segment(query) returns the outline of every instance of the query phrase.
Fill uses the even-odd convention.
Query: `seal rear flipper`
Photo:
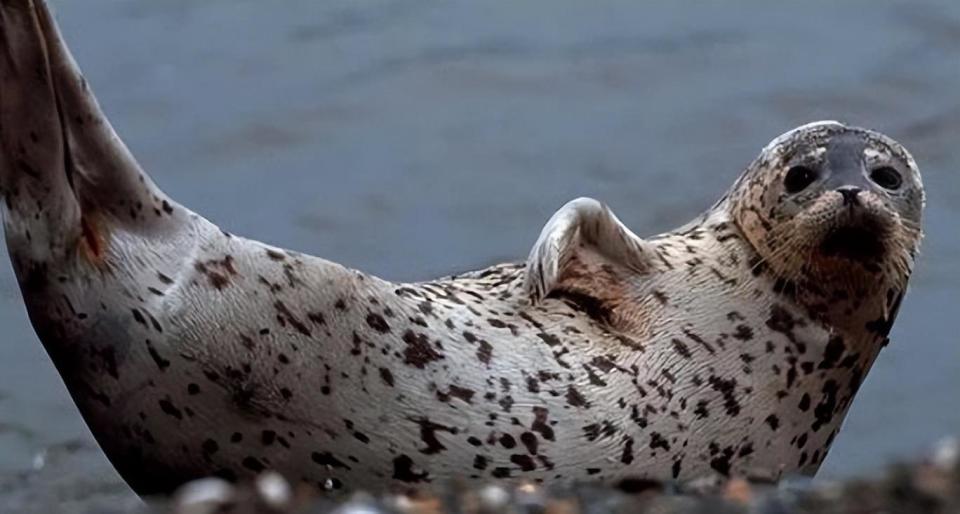
[[[23,0],[3,0],[0,4],[0,193],[5,207],[4,218],[7,241],[18,272],[33,263],[63,256],[72,248],[81,235],[80,208],[71,186],[68,174],[64,139],[46,44],[33,2]]]
[[[46,5],[40,0],[1,0],[0,5],[0,192],[7,209],[5,224],[11,253],[43,260],[63,258],[79,246],[93,257],[101,255],[110,238],[110,229],[118,227],[135,232],[149,232],[170,224],[175,205],[146,176],[106,119],[64,43]]]
[[[534,304],[549,295],[552,291],[565,288],[564,284],[573,269],[581,267],[577,264],[588,256],[603,269],[605,264],[643,274],[650,269],[649,259],[652,253],[648,243],[634,234],[603,204],[596,200],[584,197],[570,201],[553,215],[543,229],[528,258],[524,278],[524,290]],[[583,276],[578,276],[579,287],[583,287]]]

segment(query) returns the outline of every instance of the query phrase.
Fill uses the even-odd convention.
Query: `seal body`
[[[801,127],[772,142],[722,200],[686,227],[645,240],[633,235],[599,201],[573,200],[550,220],[527,261],[423,283],[392,283],[327,261],[228,234],[164,195],[138,168],[99,110],[41,3],[21,0],[2,3],[5,54],[0,101],[0,183],[8,247],[33,324],[91,430],[122,476],[140,493],[165,492],[190,479],[212,474],[234,479],[271,469],[319,487],[404,487],[455,478],[609,482],[635,477],[686,479],[713,472],[777,477],[787,472],[814,473],[823,460],[860,383],[885,341],[906,285],[918,242],[922,189],[914,162],[898,144],[875,133],[830,122]],[[830,180],[842,181],[853,166],[870,179],[882,167],[892,168],[903,184],[899,192],[862,184],[853,209]],[[817,176],[797,192],[796,160]],[[836,239],[838,231],[865,243],[865,256]]]

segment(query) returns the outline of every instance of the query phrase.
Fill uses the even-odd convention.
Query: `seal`
[[[169,198],[142,171],[106,121],[41,0],[3,0],[0,6],[0,181],[7,245],[32,323],[89,427],[121,475],[140,493],[165,492],[188,480],[212,474],[233,480],[272,468],[292,480],[324,487],[411,487],[455,478],[612,483],[635,477],[682,480],[712,472],[777,478],[784,473],[814,473],[826,455],[859,385],[887,340],[919,248],[924,194],[916,163],[900,144],[879,133],[830,121],[804,125],[773,140],[716,204],[680,229],[645,239],[632,234],[601,202],[576,199],[552,216],[526,260],[423,283],[392,283],[324,260],[231,235]]]

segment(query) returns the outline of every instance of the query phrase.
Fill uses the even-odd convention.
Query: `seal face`
[[[838,280],[854,282],[867,289],[885,282],[885,277],[898,277],[892,282],[904,282],[911,268],[919,242],[924,193],[915,162],[901,146],[887,137],[870,131],[849,128],[837,123],[823,122],[801,127],[774,140],[744,174],[733,194],[731,208],[738,223],[766,263],[788,280],[827,283]]]
[[[423,283],[391,283],[324,260],[231,235],[167,197],[145,176],[103,116],[41,2],[14,0],[0,3],[0,178],[7,244],[32,323],[95,437],[123,477],[140,493],[167,492],[185,481],[212,474],[234,480],[270,469],[318,487],[409,487],[455,478],[565,482],[643,477],[685,479],[716,472],[778,477],[786,472],[814,473],[823,460],[861,381],[887,339],[918,248],[923,195],[919,175],[906,149],[883,135],[829,121],[803,126],[774,140],[716,205],[682,228],[643,240],[631,232],[602,204],[586,197],[569,202],[550,219],[525,261]]]

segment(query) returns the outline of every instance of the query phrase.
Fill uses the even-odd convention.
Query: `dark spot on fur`
[[[148,352],[152,359],[155,363],[160,371],[165,371],[170,365],[170,361],[163,358],[152,344],[150,340],[146,340],[146,344]]]
[[[479,343],[479,347],[476,352],[477,359],[482,363],[488,366],[491,360],[493,348],[487,341],[481,340]]]
[[[270,446],[275,442],[276,438],[276,433],[271,430],[264,430],[261,434],[261,441],[262,445],[266,446]]]
[[[278,313],[277,319],[284,320],[294,327],[297,331],[306,336],[311,336],[312,334],[311,330],[299,319],[295,316],[292,313],[282,301],[276,301],[274,306]]]
[[[205,455],[211,455],[215,453],[219,450],[219,445],[212,439],[206,439],[202,444],[201,448]]]
[[[732,378],[728,379],[722,379],[716,376],[710,376],[708,381],[712,388],[722,394],[724,408],[728,415],[734,417],[740,414],[741,407],[735,395],[736,379]]]
[[[381,315],[374,313],[370,313],[366,318],[367,324],[378,332],[382,333],[386,333],[390,332],[390,328],[385,319]]]
[[[475,391],[455,385],[450,385],[448,393],[451,397],[457,398],[465,402],[465,403],[472,404],[472,400],[475,394]]]
[[[426,418],[417,418],[411,420],[419,425],[421,441],[427,444],[425,448],[420,449],[421,453],[428,455],[436,454],[446,450],[446,447],[441,443],[437,437],[437,431],[447,432],[454,435],[459,431],[455,428],[446,426],[433,422]]]
[[[532,455],[536,455],[538,451],[538,439],[534,433],[530,432],[523,432],[520,437],[520,441],[526,448],[528,452]]]
[[[252,457],[246,457],[242,462],[242,466],[256,473],[260,473],[266,469],[266,467],[259,459]]]
[[[381,367],[379,369],[379,373],[382,380],[387,386],[394,387],[394,378],[392,373],[388,368]]]
[[[649,448],[654,449],[660,448],[666,451],[670,451],[670,446],[668,440],[660,434],[656,432],[652,432],[650,437]]]
[[[539,393],[540,389],[538,380],[533,376],[526,376],[527,391],[533,393]]]
[[[506,328],[507,325],[502,321],[498,319],[492,318],[491,318],[487,320],[490,325],[491,326],[495,328]]]
[[[806,345],[797,339],[793,331],[795,327],[799,324],[785,308],[776,304],[770,308],[770,316],[766,323],[767,327],[776,332],[783,334],[796,348],[799,354],[805,353],[806,349]]]
[[[726,447],[720,454],[711,460],[710,465],[713,469],[722,475],[729,476],[731,467],[731,460],[734,455],[734,449],[731,447]]]
[[[426,335],[421,333],[417,334],[411,330],[407,330],[402,337],[407,346],[403,353],[405,364],[411,365],[420,369],[425,368],[427,364],[443,359],[445,357],[436,351],[431,345]]]
[[[552,334],[541,332],[535,334],[549,346],[556,346],[562,344],[558,337]]]
[[[776,415],[772,414],[765,419],[765,423],[769,425],[772,431],[778,430],[780,423],[779,419]]]
[[[623,450],[621,456],[621,463],[629,465],[634,461],[634,445],[635,443],[633,438],[629,436],[625,436],[623,441],[625,441]]]
[[[166,414],[180,420],[184,419],[181,410],[175,407],[169,398],[159,400],[159,405],[162,411]]]
[[[583,427],[584,434],[589,441],[595,441],[599,438],[609,438],[615,435],[617,431],[616,425],[607,420],[605,420],[599,423],[594,423]]]
[[[814,410],[814,414],[816,419],[811,428],[816,432],[823,426],[829,424],[832,420],[837,408],[837,399],[838,385],[834,380],[830,379],[825,382],[822,389],[823,396]]]
[[[741,324],[737,326],[735,331],[733,334],[733,338],[743,341],[748,341],[753,339],[753,330],[749,326]]]
[[[696,408],[694,409],[694,413],[697,417],[697,419],[705,419],[709,417],[709,411],[707,408],[710,403],[706,400],[699,400],[696,405]]]
[[[843,355],[846,349],[844,341],[842,336],[836,335],[838,336],[831,337],[824,350],[824,356],[818,367],[821,369],[830,369],[834,367]]]
[[[701,346],[706,349],[708,353],[712,355],[716,352],[712,345],[711,345],[701,337],[698,334],[694,333],[687,329],[683,329],[684,335]]]
[[[554,431],[548,422],[549,411],[543,407],[533,407],[533,411],[535,416],[535,420],[531,426],[532,430],[540,433],[543,438],[549,441],[554,441],[555,439]]]
[[[332,468],[350,470],[350,466],[349,466],[333,456],[330,452],[318,452],[315,451],[311,453],[311,458],[314,463],[324,466],[328,466]]]
[[[671,340],[671,341],[675,350],[675,352],[685,359],[691,359],[692,355],[689,349],[683,341],[675,338]]]
[[[566,401],[570,406],[577,407],[590,408],[590,405],[575,386],[569,385],[567,390],[566,397]]]
[[[532,471],[536,469],[536,465],[532,457],[528,455],[524,454],[513,454],[510,458],[511,462],[519,466],[523,472],[527,472]]]
[[[669,300],[666,294],[659,290],[655,290],[652,294],[655,299],[662,305],[666,306]]]

